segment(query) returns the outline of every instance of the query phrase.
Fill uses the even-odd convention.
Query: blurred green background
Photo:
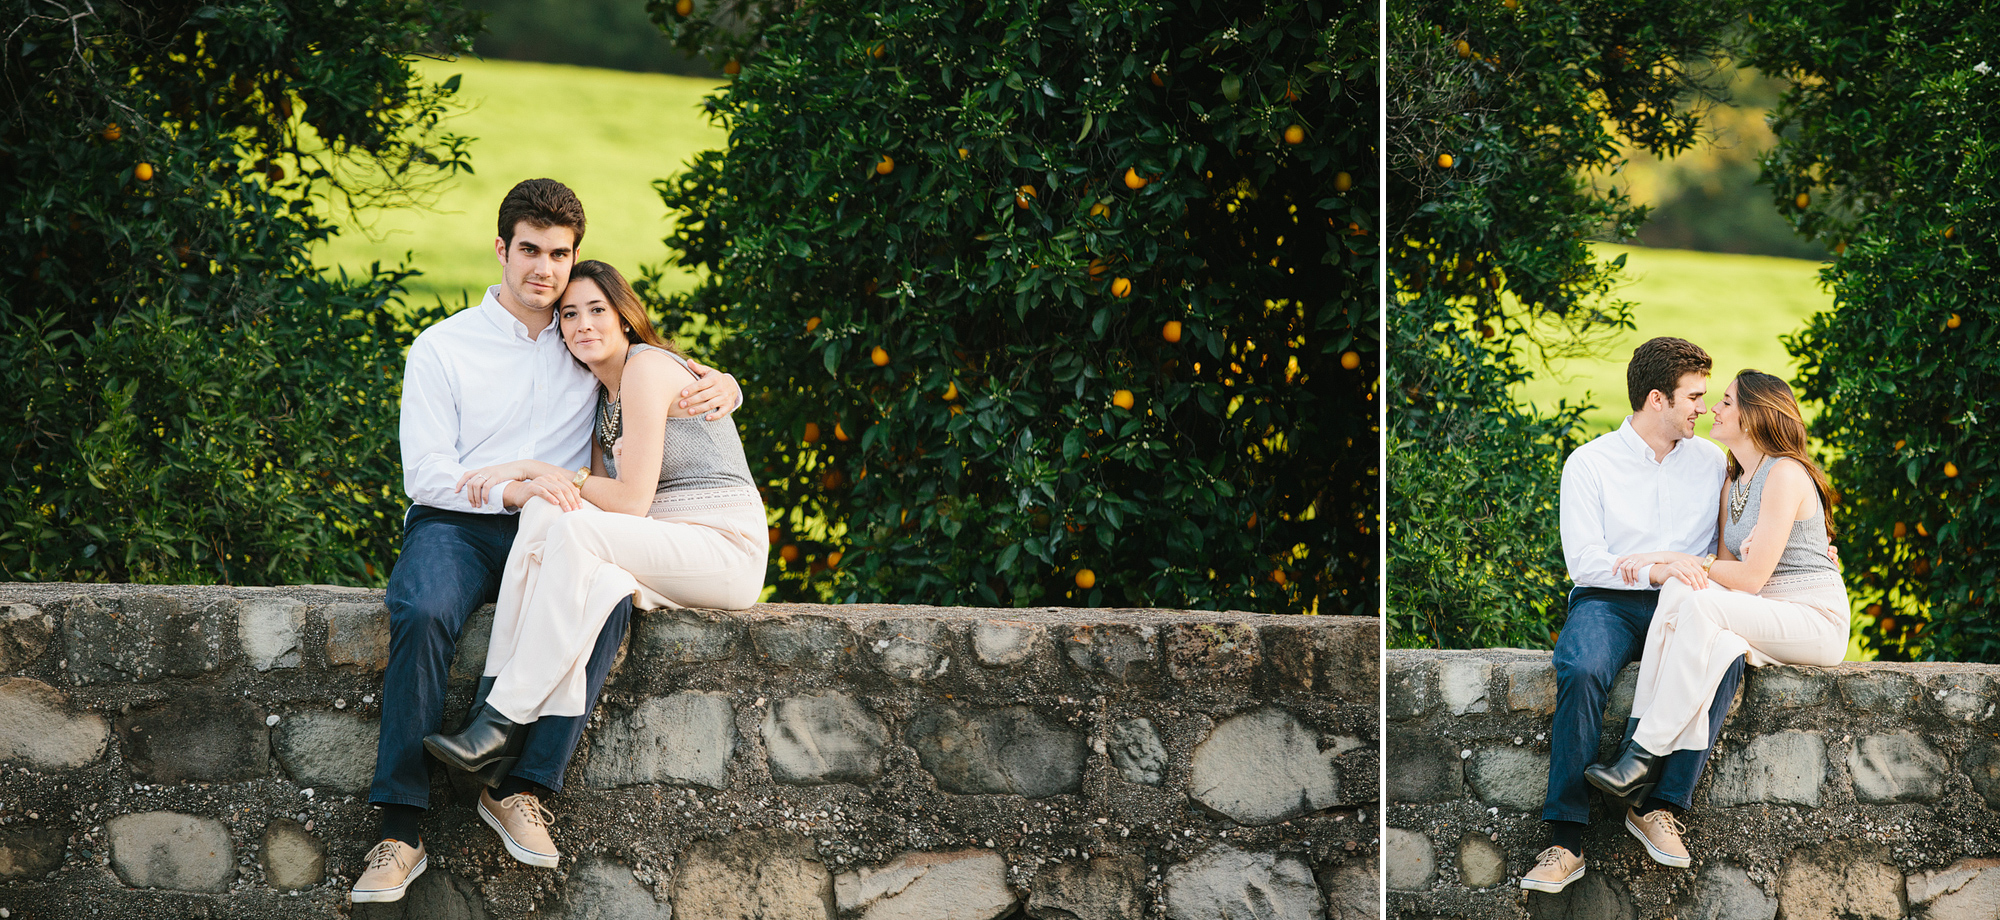
[[[1627,256],[1626,285],[1614,296],[1634,302],[1635,329],[1601,339],[1592,356],[1531,362],[1537,376],[1519,388],[1518,401],[1551,408],[1560,400],[1597,406],[1583,417],[1590,435],[1614,429],[1629,411],[1623,370],[1633,348],[1649,338],[1667,334],[1695,341],[1715,358],[1714,394],[1740,369],[1754,368],[1792,380],[1799,369],[1779,338],[1802,329],[1811,314],[1832,308],[1832,295],[1820,286],[1817,275],[1826,254],[1822,246],[1797,236],[1772,201],[1769,188],[1757,184],[1757,159],[1777,141],[1765,120],[1785,90],[1785,82],[1749,68],[1733,69],[1717,98],[1695,101],[1704,111],[1704,143],[1665,161],[1642,150],[1628,151],[1629,160],[1615,172],[1586,175],[1599,188],[1617,188],[1652,210],[1638,233],[1640,246],[1596,245],[1601,260]]]
[[[506,191],[522,179],[554,177],[574,189],[585,206],[588,220],[582,256],[607,261],[636,279],[639,265],[664,261],[663,240],[672,225],[651,182],[677,173],[697,151],[725,146],[726,133],[709,123],[700,102],[716,85],[716,79],[523,62],[465,60],[416,62],[427,80],[463,76],[457,99],[465,110],[448,121],[447,130],[478,139],[470,147],[474,174],[459,176],[441,188],[431,209],[376,210],[364,226],[346,214],[337,214],[346,232],[314,253],[321,266],[363,270],[375,260],[389,266],[407,261],[424,272],[408,284],[412,303],[442,300],[449,308],[481,299],[487,286],[498,283],[500,270],[493,251],[498,206]],[[693,287],[693,274],[669,274],[665,286],[676,291]]]

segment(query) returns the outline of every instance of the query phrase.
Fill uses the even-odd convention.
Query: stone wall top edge
[[[973,620],[1004,620],[1045,625],[1129,624],[1155,626],[1195,622],[1301,626],[1336,631],[1362,630],[1372,633],[1379,631],[1379,618],[1360,616],[1308,616],[1237,611],[1182,610],[1159,608],[1077,608],[1059,607],[995,608],[881,604],[832,605],[771,603],[740,611],[694,609],[693,613],[751,619],[776,619],[795,616],[819,616],[854,621],[905,618],[931,618]],[[0,604],[47,605],[80,596],[111,598],[164,595],[196,602],[289,598],[312,604],[383,602],[384,590],[329,585],[239,586],[108,583],[0,582]]]
[[[1422,649],[1390,648],[1385,651],[1385,659],[1391,664],[1413,664],[1425,661],[1481,659],[1497,663],[1512,661],[1551,661],[1552,651],[1512,648],[1455,649]],[[1942,673],[1961,673],[2000,674],[2000,664],[1969,662],[1914,662],[1846,661],[1836,665],[1806,669],[1836,675],[1866,673],[1897,673],[1917,675],[1934,675]],[[1799,669],[1799,666],[1777,665],[1762,670],[1782,671]]]

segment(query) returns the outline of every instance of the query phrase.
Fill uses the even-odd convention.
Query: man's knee
[[[426,591],[420,589],[389,593],[386,604],[389,609],[391,640],[400,646],[405,640],[431,638],[448,642],[455,641],[458,632],[469,613],[462,598],[454,592]]]

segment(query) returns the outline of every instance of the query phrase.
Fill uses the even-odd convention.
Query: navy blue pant
[[[369,801],[428,807],[428,755],[421,743],[423,736],[440,730],[449,668],[465,621],[479,606],[494,601],[518,523],[517,515],[455,512],[418,505],[406,517],[403,544],[387,590],[391,635],[387,669],[384,675],[376,773]],[[574,717],[543,717],[529,726],[522,756],[511,775],[560,791],[565,770],[603,686],[626,631],[632,607],[629,598],[610,614],[587,664],[586,714]]]
[[[1558,639],[1553,658],[1557,682],[1557,705],[1550,733],[1550,768],[1543,820],[1589,823],[1589,786],[1583,774],[1586,767],[1597,761],[1601,724],[1610,690],[1621,670],[1640,656],[1659,596],[1657,591],[1576,587],[1570,594],[1567,619]],[[1709,749],[1675,752],[1665,757],[1653,796],[1684,808],[1691,807],[1693,792],[1742,677],[1744,663],[1740,656],[1726,673],[1711,704]]]

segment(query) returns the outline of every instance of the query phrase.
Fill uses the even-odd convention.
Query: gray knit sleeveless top
[[[1783,577],[1822,572],[1838,574],[1839,569],[1828,557],[1829,546],[1822,517],[1825,513],[1824,505],[1820,504],[1818,513],[1806,520],[1794,521],[1783,552],[1771,577],[1775,580]],[[1742,558],[1742,544],[1751,534],[1761,512],[1761,499],[1767,476],[1780,458],[1773,458],[1765,461],[1752,477],[1747,501],[1740,516],[1733,521],[1725,506],[1723,517],[1723,538],[1725,543],[1738,558]],[[1816,494],[1815,503],[1820,503]]]
[[[754,489],[745,454],[732,418],[711,421],[698,417],[669,417],[666,421],[660,476],[655,495],[687,490],[741,487]],[[612,446],[623,430],[606,390],[600,385],[598,391],[597,415],[594,436],[598,441],[606,474],[616,479],[618,472]],[[668,351],[641,343],[630,346],[628,357],[650,350],[660,351],[687,367],[686,360]]]

